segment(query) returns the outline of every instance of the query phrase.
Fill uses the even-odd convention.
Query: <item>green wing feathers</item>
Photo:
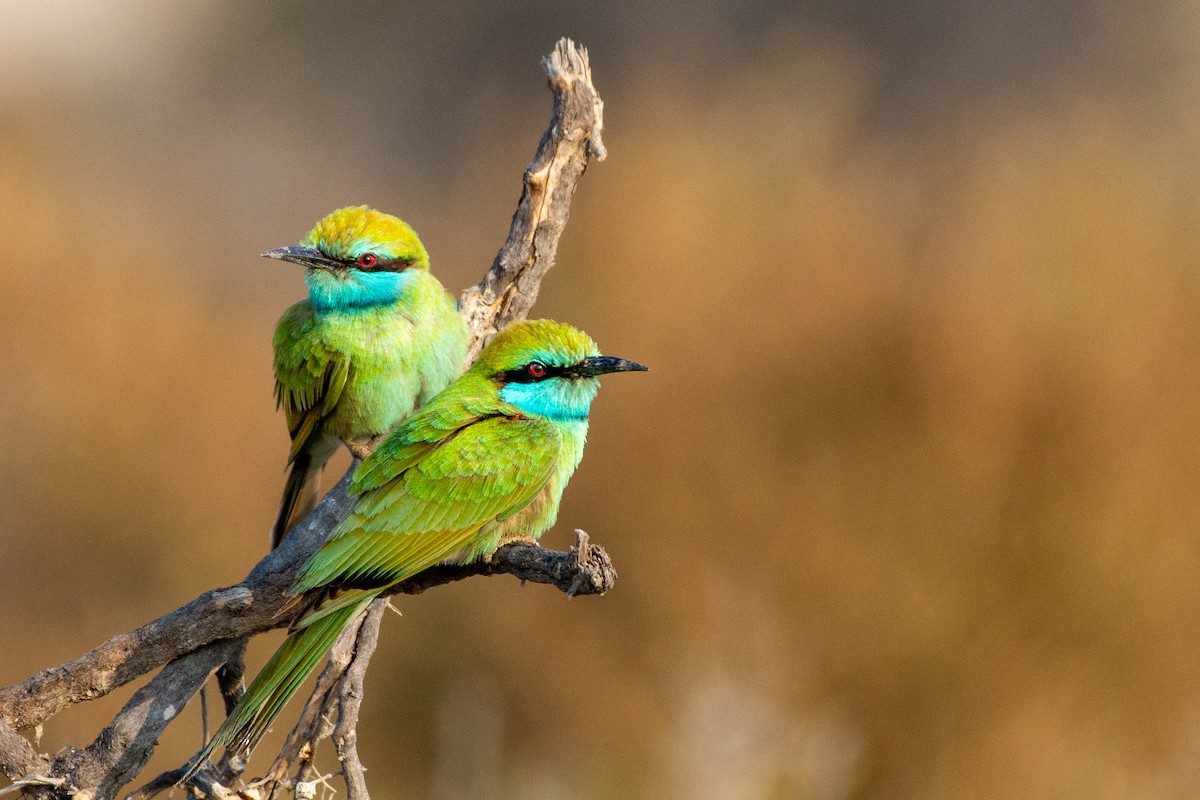
[[[313,308],[309,302],[303,301],[287,309],[277,326],[274,338],[275,358],[275,391],[277,407],[282,408],[292,440],[288,462],[290,469],[279,510],[271,532],[272,549],[277,547],[289,531],[314,508],[319,500],[322,468],[327,454],[320,455],[314,464],[314,449],[322,449],[321,423],[333,412],[349,380],[351,359],[324,346],[319,336],[311,335],[315,324]]]
[[[284,412],[292,442],[291,459],[303,450],[323,419],[332,413],[343,393],[350,374],[350,359],[344,354],[326,347],[319,336],[314,334],[315,320],[312,305],[307,301],[301,301],[287,310],[278,323],[273,342],[275,351],[276,403]]]
[[[487,392],[478,392],[469,378],[464,377],[416,412],[390,433],[388,437],[356,471],[350,491],[362,495],[386,485],[432,451],[452,440],[458,433],[490,417],[511,416],[519,414],[517,409],[494,398],[487,400]],[[473,391],[483,396],[473,396]]]
[[[462,426],[449,437],[424,449],[425,455],[406,462],[402,455],[421,443],[408,429],[423,426],[415,417],[399,429],[412,441],[371,457],[361,468],[378,467],[375,456],[380,454],[385,464],[404,465],[397,471],[368,471],[375,487],[360,498],[351,516],[336,529],[321,550],[304,566],[292,590],[299,594],[324,586],[388,585],[448,558],[472,543],[488,525],[525,507],[546,485],[554,471],[561,448],[561,435],[551,422],[536,418],[486,417]],[[388,441],[398,443],[403,437],[394,434]]]

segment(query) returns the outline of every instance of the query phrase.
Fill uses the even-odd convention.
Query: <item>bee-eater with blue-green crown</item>
[[[437,563],[470,563],[494,551],[501,542],[517,537],[538,537],[555,522],[564,488],[583,456],[590,406],[599,389],[599,374],[647,369],[638,363],[601,355],[591,337],[568,325],[544,320],[515,323],[498,334],[465,374],[399,426],[357,469],[349,491],[359,495],[352,513],[302,567],[290,591],[304,611],[281,647],[257,676],[203,752],[198,764],[222,744],[239,750],[254,746],[343,630],[376,597],[395,584]]]
[[[468,332],[452,298],[429,270],[428,254],[413,229],[399,218],[362,206],[339,209],[320,220],[299,245],[271,250],[262,255],[303,265],[310,298],[292,305],[279,320],[274,337],[277,405],[283,408],[292,441],[287,482],[272,533],[272,548],[314,508],[319,498],[321,469],[343,441],[349,445],[385,432],[448,385],[460,372],[467,353]]]

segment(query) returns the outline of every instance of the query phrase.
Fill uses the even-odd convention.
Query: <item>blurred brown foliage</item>
[[[481,579],[399,602],[371,671],[360,746],[378,796],[448,798],[787,798],[1194,797],[1200,790],[1200,499],[1200,111],[1200,11],[1186,3],[775,2],[444,4],[437,13],[382,3],[19,3],[0,32],[0,431],[0,683],[13,682],[243,575],[262,554],[282,477],[287,435],[271,404],[270,335],[279,312],[302,293],[300,274],[255,254],[299,239],[313,219],[342,204],[366,202],[404,216],[422,233],[442,281],[456,290],[478,279],[502,240],[525,166],[549,111],[536,62],[565,33],[588,45],[606,109],[608,161],[589,170],[536,312],[581,325],[610,352],[652,365],[648,377],[609,380],[594,410],[592,444],[547,544],[564,548],[580,526],[612,551],[622,578],[609,596],[566,603],[558,592]],[[129,691],[53,718],[44,745],[86,744]],[[199,745],[198,712],[188,709],[149,768],[169,767]],[[251,648],[260,664],[274,639]]]

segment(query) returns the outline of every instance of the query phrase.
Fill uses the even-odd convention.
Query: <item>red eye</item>
[[[377,259],[375,255],[371,253],[364,253],[357,260],[358,265],[365,268],[369,268],[375,265],[377,261]]]
[[[529,363],[526,368],[526,371],[530,377],[537,378],[545,377],[547,371],[545,365],[539,362],[535,361]]]

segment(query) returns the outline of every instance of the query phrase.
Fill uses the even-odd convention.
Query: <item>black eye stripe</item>
[[[400,272],[411,266],[415,259],[402,257],[388,260],[385,260],[376,255],[375,263],[369,266],[365,266],[354,260],[344,262],[346,266],[367,272],[380,272],[385,271]]]
[[[504,383],[531,383],[543,381],[556,377],[562,377],[568,373],[568,368],[554,366],[543,362],[538,362],[544,366],[545,373],[539,377],[532,376],[528,371],[528,365],[524,365],[518,368],[498,373],[493,377],[497,380]]]

